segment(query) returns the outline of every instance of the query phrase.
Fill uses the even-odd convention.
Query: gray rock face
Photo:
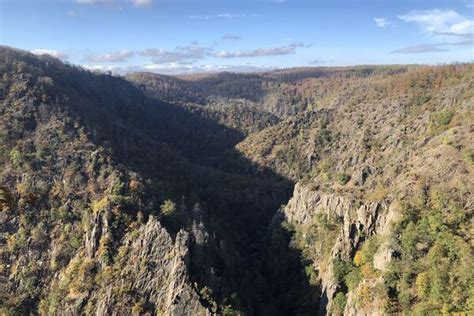
[[[380,246],[378,250],[374,256],[374,267],[379,270],[383,271],[387,271],[388,265],[393,254],[393,249],[392,249],[385,243]]]
[[[201,303],[197,288],[191,282],[188,275],[189,253],[189,243],[190,237],[188,232],[181,230],[177,233],[174,239],[155,217],[150,216],[148,222],[133,230],[124,237],[114,263],[108,265],[101,258],[100,241],[102,234],[108,234],[107,216],[99,212],[91,218],[84,249],[83,256],[77,257],[71,261],[89,262],[95,272],[95,283],[86,291],[67,295],[54,310],[56,315],[80,315],[84,314],[105,315],[134,315],[150,313],[157,315],[209,315],[210,313]],[[69,277],[62,274],[58,276],[59,286]],[[71,263],[66,270],[70,270]]]
[[[350,260],[364,239],[375,234],[387,234],[390,229],[390,224],[394,219],[396,214],[393,207],[381,203],[373,202],[366,203],[359,206],[346,197],[318,192],[300,184],[296,184],[292,198],[283,210],[283,215],[288,221],[297,225],[304,225],[311,222],[316,214],[337,216],[341,224],[330,253],[330,258],[319,258],[312,264],[319,273],[321,292],[325,296],[321,298],[322,303],[318,314],[325,314],[331,310],[332,301],[339,287],[338,283],[333,274],[333,259],[338,258],[345,260]],[[376,258],[376,269],[385,269],[391,258],[392,251],[387,245],[383,245],[387,248],[379,249],[379,254]],[[360,312],[348,301],[346,308],[346,314],[356,314]]]
[[[120,283],[130,279],[132,290],[152,304],[154,310],[165,315],[207,315],[208,311],[201,305],[196,289],[192,287],[187,275],[188,251],[189,234],[183,230],[179,231],[174,240],[155,218],[150,217],[149,221],[139,229],[138,235],[135,239],[129,235],[124,244],[129,250],[121,273],[116,282]],[[117,309],[118,296],[109,289],[104,294],[98,295],[96,315],[120,315],[128,311]]]

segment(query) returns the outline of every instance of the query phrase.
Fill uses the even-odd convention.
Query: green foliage
[[[315,217],[316,225],[326,231],[331,231],[336,229],[340,223],[340,219],[334,215],[319,213],[315,215]]]
[[[424,93],[414,97],[413,105],[416,106],[420,106],[431,100],[431,95],[426,93]]]
[[[472,149],[467,149],[463,150],[463,157],[468,164],[472,166],[474,166],[474,150]]]
[[[325,146],[329,144],[332,140],[333,139],[331,131],[326,128],[322,128],[317,135],[315,141],[315,145],[320,148]]]
[[[338,258],[334,260],[333,265],[333,274],[335,278],[339,283],[343,282],[345,277],[353,268],[350,262],[349,261],[345,261],[339,258]]]
[[[338,181],[341,185],[344,185],[348,183],[351,179],[351,175],[350,175],[346,173],[342,172],[337,174],[336,173],[336,177]]]
[[[22,227],[20,227],[18,231],[14,234],[10,235],[7,240],[7,244],[9,252],[14,252],[19,250],[27,245],[27,234],[26,230]]]
[[[13,207],[15,203],[14,198],[9,189],[5,187],[0,186],[0,211],[2,211]]]
[[[106,209],[110,204],[109,200],[107,197],[101,198],[103,199],[93,201],[91,205],[91,210],[92,208],[93,212],[97,213]]]
[[[444,130],[450,123],[455,114],[454,110],[445,110],[440,112],[432,114],[431,113],[430,119],[430,123],[429,127],[432,134],[435,134],[440,132]]]
[[[352,262],[348,261],[341,260],[340,258],[336,258],[333,263],[333,274],[335,278],[339,283],[343,283],[350,291],[356,289],[361,279],[360,271]]]
[[[168,199],[167,201],[166,199],[160,207],[161,214],[168,217],[173,216],[176,212],[176,205],[172,200]]]
[[[342,292],[338,292],[335,296],[333,301],[334,307],[334,313],[338,315],[342,315],[344,311],[347,301],[346,295]]]
[[[23,162],[24,158],[22,154],[19,150],[15,149],[12,149],[9,154],[10,163],[11,163],[13,167],[17,169],[20,168]]]
[[[230,305],[226,305],[222,310],[222,315],[225,316],[238,316],[242,314],[237,310],[235,309]]]
[[[314,268],[312,264],[308,264],[310,265],[305,266],[305,275],[307,276],[309,283],[313,286],[317,286],[321,283],[319,281],[319,276],[317,272]]]
[[[361,280],[360,270],[356,267],[352,266],[349,272],[344,277],[344,281],[350,291],[352,291],[356,289],[359,284],[359,283]]]
[[[108,235],[102,235],[99,242],[99,247],[97,251],[97,254],[101,262],[105,265],[109,265],[112,261],[112,255],[110,249],[110,243],[111,245],[110,239]]]
[[[466,233],[463,227],[466,214],[461,207],[462,198],[453,193],[443,193],[433,189],[429,192],[430,198],[429,203],[420,207],[406,205],[404,210],[405,214],[404,219],[396,226],[396,233],[399,237],[396,242],[401,257],[393,262],[391,269],[386,276],[387,283],[389,287],[396,290],[398,305],[395,309],[414,309],[420,314],[436,311],[440,313],[444,310],[451,312],[468,312],[468,302],[473,300],[472,286],[474,279],[474,274],[470,266],[474,260],[472,249],[466,239]]]

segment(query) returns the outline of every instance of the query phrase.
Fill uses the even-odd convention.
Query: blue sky
[[[242,71],[300,66],[327,66],[369,64],[425,63],[434,64],[474,60],[474,0],[429,1],[413,0],[375,0],[369,1],[347,0],[259,0],[247,1],[224,0],[0,0],[0,43],[40,54],[46,53],[85,67],[120,72],[143,70],[169,74],[223,70]]]

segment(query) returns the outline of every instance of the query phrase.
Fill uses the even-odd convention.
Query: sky
[[[474,61],[474,0],[373,0],[369,1],[348,0],[158,0],[0,0],[0,44],[31,51],[36,54],[49,54],[68,62],[92,69],[124,73],[132,71],[146,71],[169,74],[223,71],[254,71],[303,66],[341,66],[367,64],[437,64]]]

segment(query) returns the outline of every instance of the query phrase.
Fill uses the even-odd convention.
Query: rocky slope
[[[473,132],[474,86],[472,64],[449,67],[413,69],[407,72],[376,80],[348,100],[335,103],[325,109],[291,117],[261,132],[251,135],[237,146],[240,150],[258,164],[267,165],[279,173],[298,181],[291,199],[278,217],[294,233],[293,244],[309,262],[306,271],[313,283],[321,288],[323,302],[318,305],[320,313],[341,313],[355,315],[402,311],[408,309],[421,313],[434,309],[464,312],[472,309],[472,297],[468,293],[473,276],[464,272],[473,256],[470,248],[473,205],[472,193],[473,185]],[[446,251],[455,251],[457,257],[442,259]],[[450,265],[459,265],[463,268],[448,272]],[[464,289],[464,294],[459,294],[459,287]],[[451,285],[441,286],[444,281]]]
[[[472,232],[474,161],[474,70],[471,64],[434,67],[408,66],[291,69],[262,74],[218,74],[178,78],[147,74],[132,74],[124,78],[90,72],[52,58],[1,47],[0,62],[0,312],[6,314],[75,315],[81,314],[248,315],[382,314],[387,313],[471,313],[474,309]]]
[[[36,312],[60,314],[63,309],[73,313],[83,313],[111,309],[130,312],[133,307],[153,313],[214,310],[264,308],[272,301],[269,296],[257,304],[250,297],[261,288],[252,285],[252,280],[262,273],[259,266],[240,272],[235,268],[249,265],[264,233],[256,228],[267,224],[275,210],[289,195],[289,183],[262,168],[258,169],[236,153],[232,146],[244,136],[239,133],[171,104],[150,99],[125,80],[106,75],[98,75],[67,65],[47,56],[37,57],[24,52],[1,48],[2,92],[0,127],[2,137],[1,168],[1,238],[2,312],[23,313]],[[129,244],[142,247],[133,250],[140,255],[148,252],[141,266],[130,265],[134,255],[120,252]],[[147,240],[135,242],[136,236],[151,230]],[[163,227],[150,220],[151,215],[157,218]],[[108,294],[109,282],[116,285]],[[130,276],[122,278],[119,272],[125,272]],[[148,243],[156,244],[157,248],[149,248]],[[261,287],[267,286],[262,275]]]

